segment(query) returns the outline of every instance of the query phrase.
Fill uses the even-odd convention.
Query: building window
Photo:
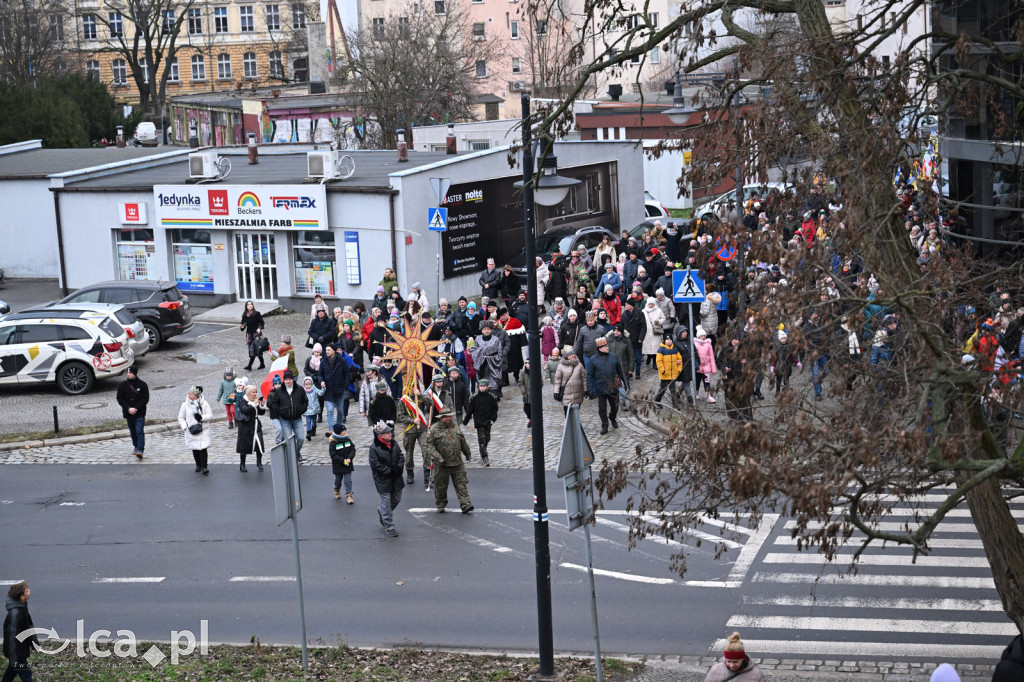
[[[385,31],[385,22],[384,18],[379,17],[375,17],[372,21],[372,25],[373,33],[374,37],[379,38],[383,38]]]
[[[517,41],[520,37],[519,26],[519,21],[513,19],[510,23],[510,38]]]
[[[172,58],[169,63],[169,69],[168,82],[179,82],[180,79],[178,62],[177,58]]]
[[[139,59],[139,68],[142,74],[144,84],[145,83],[149,83],[149,70],[147,62],[144,57]]]
[[[204,57],[201,55],[193,55],[191,59],[192,81],[202,81],[206,79]]]
[[[485,34],[486,26],[484,22],[475,22],[472,27],[474,40],[484,40],[486,36]]]
[[[95,60],[88,60],[86,63],[86,73],[88,77],[92,77],[100,81],[101,76],[100,65],[99,61]]]
[[[475,63],[475,74],[477,78],[483,78],[487,77],[487,65],[485,60],[477,60]]]
[[[651,49],[649,53],[649,60],[651,64],[660,64],[660,48],[656,47]]]
[[[227,7],[216,7],[214,10],[214,28],[216,33],[227,33],[229,29],[228,26],[228,22]]]
[[[191,35],[198,35],[202,34],[202,10],[197,8],[188,9],[188,33]]]
[[[637,55],[635,55],[630,58],[630,63],[633,64],[640,64],[641,62],[641,56]]]
[[[243,56],[243,69],[245,78],[256,79],[258,74],[256,54],[253,52],[246,52]]]
[[[175,12],[172,10],[166,10],[162,12],[163,18],[163,25],[162,27],[165,32],[170,32],[174,31],[176,20]]]
[[[111,37],[119,37],[123,35],[123,23],[121,14],[118,12],[110,12],[108,15],[108,24],[109,32]]]
[[[213,252],[209,230],[172,230],[171,234],[175,281],[180,291],[195,291],[213,293],[214,289],[213,270]]]
[[[253,6],[239,6],[240,30],[243,32],[254,32]]]
[[[535,32],[537,36],[542,36],[546,35],[547,25],[547,19],[536,19],[536,28]]]
[[[650,26],[653,28],[657,28],[659,24],[659,14],[656,12],[649,13]]]
[[[408,37],[409,33],[409,24],[408,17],[404,16],[398,17],[399,31],[400,35],[404,37]]]
[[[87,14],[82,17],[82,34],[84,40],[97,40],[97,27],[95,15]]]
[[[48,15],[49,25],[49,36],[52,41],[64,41],[64,26],[62,16],[55,14]]]
[[[137,229],[128,227],[115,230],[116,255],[119,279],[132,280],[138,279],[143,280],[156,278],[157,266],[153,229]]]
[[[520,57],[512,57],[512,67],[511,69],[513,74],[518,74],[522,73],[522,63]]]
[[[231,58],[229,54],[222,53],[217,56],[217,75],[219,79],[229,79],[232,77],[231,70]]]
[[[268,31],[275,31],[280,30],[281,26],[279,5],[266,5],[266,22]]]
[[[337,267],[337,255],[334,231],[299,231],[294,233],[293,254],[296,294],[300,295],[313,296],[318,293],[324,296],[334,296],[336,291],[334,276]]]
[[[446,13],[445,0],[435,0],[434,5],[434,10],[436,15],[442,15]]]
[[[293,29],[304,29],[306,26],[306,18],[304,6],[300,3],[295,3],[291,5],[292,19],[292,23]]]
[[[694,31],[695,27],[695,21],[687,21],[685,25],[684,31],[686,35],[692,35]]]
[[[470,140],[468,143],[470,151],[480,151],[490,149],[490,144],[489,140]]]
[[[305,57],[293,60],[292,72],[294,81],[303,82],[308,81],[308,61]]]
[[[113,83],[116,85],[123,85],[127,84],[127,74],[126,63],[124,59],[119,58],[112,60],[111,67],[112,65]]]
[[[282,56],[279,51],[274,51],[269,54],[269,69],[271,77],[282,79],[284,78],[284,73]]]

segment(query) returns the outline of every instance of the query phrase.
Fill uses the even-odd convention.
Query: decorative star
[[[396,374],[403,374],[405,381],[403,394],[410,394],[419,385],[423,385],[423,363],[432,361],[436,364],[442,353],[435,348],[443,342],[439,340],[431,340],[427,338],[433,326],[433,322],[425,328],[420,324],[417,315],[414,329],[407,319],[403,321],[403,334],[387,328],[388,332],[394,340],[393,342],[385,341],[383,345],[390,350],[384,355],[383,359],[397,361]]]

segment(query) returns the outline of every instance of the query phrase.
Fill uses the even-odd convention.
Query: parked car
[[[89,392],[97,379],[119,376],[133,364],[134,355],[128,345],[128,337],[123,327],[108,313],[84,313],[77,317],[51,317],[37,313],[19,313],[7,316],[0,323],[0,384],[28,384],[56,382],[61,391],[71,396]]]
[[[150,122],[141,122],[136,126],[135,137],[135,142],[137,146],[157,147],[158,143],[157,131],[154,123]]]
[[[662,204],[649,192],[645,190],[645,213],[647,218],[652,219],[669,219],[671,215],[667,208]]]
[[[189,332],[194,325],[188,299],[181,293],[174,282],[143,280],[116,280],[96,283],[82,288],[55,304],[111,303],[123,305],[144,324],[149,336],[150,350],[156,350],[166,339]]]
[[[678,227],[684,231],[684,238],[690,239],[706,230],[707,226],[703,224],[701,220],[685,219],[673,219],[669,221],[662,220],[662,224],[667,227],[669,222],[674,222]],[[629,236],[635,238],[638,244],[640,243],[644,234],[654,228],[654,220],[645,220],[629,230]]]
[[[144,324],[139,320],[124,306],[119,304],[97,303],[80,303],[78,304],[56,304],[24,310],[20,313],[34,313],[51,317],[71,318],[88,316],[97,313],[103,313],[111,315],[125,330],[128,336],[128,344],[137,359],[143,357],[150,349],[149,335]]]
[[[784,183],[776,182],[767,182],[769,183],[743,185],[743,199],[744,205],[757,191],[768,206],[778,202],[786,192],[792,192],[792,186]],[[736,215],[736,191],[731,191],[695,209],[695,215],[702,216],[711,213],[720,219]]]
[[[586,249],[593,258],[595,252],[603,237],[608,236],[613,244],[618,238],[609,230],[600,226],[590,226],[577,229],[567,229],[557,228],[543,233],[535,238],[535,253],[546,261],[550,260],[551,254],[557,251],[567,255],[574,249]],[[510,259],[509,263],[521,277],[526,273],[525,247],[521,254]]]

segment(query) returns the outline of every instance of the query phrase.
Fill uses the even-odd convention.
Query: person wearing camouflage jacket
[[[441,514],[446,511],[449,479],[453,482],[462,512],[466,514],[473,510],[468,491],[468,480],[463,459],[467,460],[471,459],[471,452],[467,441],[461,430],[454,422],[454,413],[448,406],[439,413],[440,421],[428,429],[424,450],[428,452],[434,463],[434,490],[436,507]]]

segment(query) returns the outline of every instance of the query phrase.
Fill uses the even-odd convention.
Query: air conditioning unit
[[[337,155],[336,151],[327,150],[323,151],[315,151],[307,152],[307,159],[308,177],[312,179],[326,179],[330,180],[339,178],[337,159]]]
[[[217,165],[218,156],[216,152],[211,151],[203,152],[189,154],[189,177],[193,179],[210,179],[217,178],[220,174]]]
[[[525,86],[524,81],[513,81],[509,83],[509,87],[510,91],[514,92],[518,92],[523,90]]]

